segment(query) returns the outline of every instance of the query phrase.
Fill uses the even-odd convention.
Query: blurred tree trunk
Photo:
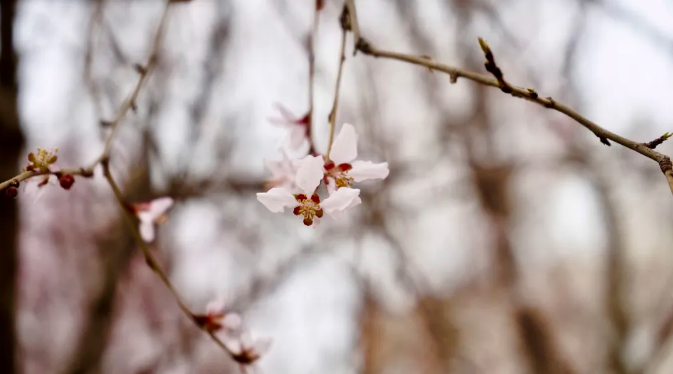
[[[17,103],[18,84],[17,79],[17,67],[18,59],[14,51],[13,34],[16,7],[18,0],[1,0],[0,5],[0,40],[1,44],[0,57],[0,180],[4,181],[13,177],[17,171],[17,167],[24,140],[20,127]],[[15,312],[16,306],[16,279],[18,267],[18,211],[16,201],[10,198],[6,198],[3,191],[0,200],[0,342],[0,367],[3,373],[17,373],[16,350]]]

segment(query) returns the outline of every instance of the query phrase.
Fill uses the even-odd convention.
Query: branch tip
[[[666,132],[666,133],[659,137],[649,142],[645,143],[643,143],[643,145],[651,149],[655,149],[656,147],[660,145],[667,140],[672,136],[673,136],[673,133]]]

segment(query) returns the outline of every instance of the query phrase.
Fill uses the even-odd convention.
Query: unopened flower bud
[[[18,188],[14,186],[11,186],[6,189],[6,196],[10,198],[15,198],[18,194]]]
[[[72,186],[75,181],[74,177],[70,174],[62,174],[64,175],[60,175],[58,179],[60,186],[66,190],[69,190]]]

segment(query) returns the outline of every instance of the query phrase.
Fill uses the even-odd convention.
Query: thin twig
[[[102,121],[110,131],[105,139],[104,148],[100,156],[89,165],[85,167],[64,169],[55,172],[49,171],[44,172],[40,171],[25,171],[11,179],[4,182],[0,183],[0,192],[11,185],[10,184],[23,182],[23,181],[36,176],[45,175],[62,175],[69,174],[75,176],[80,176],[89,177],[93,176],[94,168],[109,158],[114,142],[118,133],[119,125],[130,110],[136,107],[137,98],[149,75],[156,65],[157,56],[168,14],[169,5],[172,1],[168,0],[161,17],[158,29],[153,41],[150,54],[145,65],[140,68],[135,68],[139,75],[136,84],[128,97],[124,100],[111,121]]]
[[[350,26],[350,30],[353,34],[354,46],[353,55],[355,55],[359,48],[358,44],[361,39],[361,35],[360,28],[355,5],[354,0],[346,0],[345,6],[348,8],[348,14]]]
[[[405,54],[377,49],[359,35],[359,31],[354,0],[346,0],[351,18],[353,33],[356,38],[355,46],[357,50],[376,58],[386,58],[406,62],[442,72],[449,75],[452,83],[456,82],[458,78],[464,78],[483,85],[499,88],[504,92],[516,97],[530,101],[549,109],[562,113],[574,120],[595,134],[604,144],[609,145],[610,140],[634,151],[659,163],[662,171],[665,175],[670,188],[673,194],[673,168],[669,157],[652,149],[645,144],[625,138],[600,126],[569,107],[549,97],[543,98],[533,89],[520,87],[509,84],[502,79],[494,79],[488,76],[439,63],[425,57]],[[489,62],[487,51],[491,52],[487,45],[484,41],[482,48],[487,56],[487,65]]]
[[[71,169],[64,169],[54,172],[26,171],[7,181],[0,184],[0,191],[12,184],[23,181],[29,178],[40,175],[59,175],[68,174],[89,177],[93,176],[93,169],[100,164],[103,169],[104,176],[110,186],[136,241],[142,252],[148,265],[158,276],[174,297],[181,311],[190,318],[193,323],[210,335],[213,340],[233,358],[236,356],[214,333],[205,329],[196,319],[196,314],[191,311],[184,302],[150,250],[148,245],[142,238],[139,231],[136,218],[128,208],[121,190],[110,172],[109,160],[115,138],[119,130],[119,125],[129,111],[136,108],[136,101],[147,78],[156,65],[158,51],[167,22],[168,11],[173,0],[167,0],[151,49],[150,55],[145,65],[137,65],[136,69],[139,75],[138,81],[129,96],[123,101],[112,120],[104,123],[111,129],[105,141],[103,152],[93,163],[86,167]]]
[[[309,36],[308,46],[309,64],[309,80],[308,84],[309,92],[308,98],[309,104],[307,131],[307,135],[310,145],[309,154],[316,154],[315,143],[313,140],[313,123],[315,79],[315,40],[317,33],[319,22],[319,13],[323,5],[320,0],[316,0],[315,5],[312,26],[311,32]]]
[[[143,254],[148,265],[152,271],[156,273],[161,280],[174,297],[181,311],[193,322],[200,328],[203,329],[201,325],[196,321],[196,313],[192,312],[182,299],[166,274],[159,264],[159,263],[151,252],[149,246],[141,237],[135,217],[127,207],[122,193],[111,173],[108,161],[102,163],[104,175],[109,184],[122,211],[132,233]],[[219,338],[209,331],[205,330],[218,345],[234,357],[235,355]]]
[[[326,155],[326,159],[329,160],[335,131],[336,115],[338,108],[343,68],[345,60],[345,49],[347,32],[350,28],[350,24],[347,6],[344,6],[340,19],[342,34],[340,48],[340,57],[336,83],[333,105],[328,117],[329,125],[329,131],[328,149]]]
[[[653,149],[660,145],[671,137],[673,134],[666,132],[665,134],[649,142],[643,144],[648,148]]]

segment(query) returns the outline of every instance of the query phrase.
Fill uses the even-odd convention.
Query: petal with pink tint
[[[222,321],[222,325],[227,329],[232,330],[238,330],[242,325],[242,319],[240,315],[236,313],[227,313],[223,319]]]
[[[332,145],[331,151],[328,158],[336,164],[348,163],[357,157],[357,135],[353,126],[346,123],[342,127],[339,133],[336,137]]]
[[[331,214],[336,211],[341,211],[359,204],[360,200],[359,196],[360,190],[358,189],[344,188],[340,188],[331,195],[321,203],[321,206],[326,213]]]
[[[142,221],[153,221],[165,213],[173,205],[174,201],[171,197],[161,197],[151,201],[147,204],[145,209],[138,210],[137,214],[138,218]]]
[[[352,163],[352,169],[348,171],[348,175],[354,178],[354,181],[357,182],[363,181],[369,179],[385,179],[389,173],[388,162],[380,163],[375,163],[368,161],[356,161]]]
[[[226,347],[228,348],[230,352],[237,355],[242,353],[244,348],[241,343],[241,342],[238,338],[232,337],[228,335],[224,335],[221,339]]]
[[[147,243],[149,243],[153,241],[155,237],[155,230],[153,221],[149,220],[141,220],[139,226],[139,231],[142,239]]]
[[[324,175],[323,167],[324,163],[322,156],[315,156],[307,155],[302,161],[297,170],[295,183],[307,196],[311,196],[319,185]]]
[[[262,193],[257,193],[257,199],[268,209],[272,212],[277,213],[283,212],[285,207],[293,207],[297,205],[297,202],[295,198],[290,192],[283,188],[271,188],[268,192]]]
[[[294,125],[289,129],[289,133],[287,139],[287,141],[289,148],[295,150],[302,146],[307,139],[306,134],[306,128],[301,125]]]
[[[268,338],[260,338],[258,339],[257,339],[253,346],[253,348],[258,355],[263,355],[267,352],[268,352],[272,344],[272,339]]]
[[[225,300],[222,296],[218,298],[213,300],[208,303],[206,307],[206,312],[209,314],[218,313],[223,311],[225,306]]]
[[[254,344],[254,340],[250,332],[246,331],[247,332],[242,333],[240,337],[240,342],[243,349],[247,349],[252,348]]]
[[[353,200],[347,208],[342,211],[338,210],[333,211],[329,214],[332,219],[337,220],[341,219],[344,215],[347,210],[361,204],[361,199],[359,196],[354,199]]]

